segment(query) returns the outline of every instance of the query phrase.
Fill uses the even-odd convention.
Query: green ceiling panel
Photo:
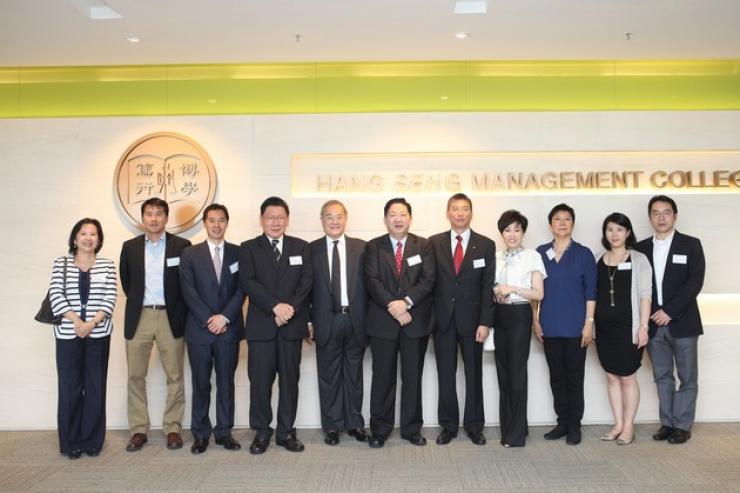
[[[373,62],[266,64],[69,67],[0,67],[0,118],[152,115],[377,112],[661,110],[740,110],[740,60],[654,61],[564,61]]]

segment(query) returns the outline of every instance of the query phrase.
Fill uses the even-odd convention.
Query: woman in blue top
[[[533,302],[533,329],[537,338],[544,344],[544,350],[549,369],[554,408],[557,418],[557,426],[543,436],[547,440],[555,440],[565,436],[569,445],[578,445],[581,440],[580,425],[584,409],[584,399],[583,390],[586,349],[592,340],[596,293],[597,272],[594,257],[590,249],[574,241],[572,235],[575,219],[574,209],[565,204],[557,204],[547,216],[554,240],[538,247],[548,275],[544,282],[544,297],[537,312],[537,304]]]

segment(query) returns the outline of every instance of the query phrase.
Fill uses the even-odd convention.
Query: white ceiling
[[[81,12],[79,3],[98,3],[102,0],[0,0],[0,66],[201,63],[379,60],[597,59],[681,59],[740,58],[740,0],[488,0],[487,15],[453,15],[454,0],[106,0],[109,5],[123,15],[123,19],[92,21]],[[454,33],[468,31],[471,38],[458,40]],[[142,39],[133,45],[124,39],[132,34]],[[626,40],[624,32],[632,32],[632,40]],[[300,42],[295,41],[294,34],[301,34]]]

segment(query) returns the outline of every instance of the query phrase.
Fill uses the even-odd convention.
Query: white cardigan
[[[117,294],[117,279],[115,265],[111,260],[100,257],[96,257],[95,263],[90,270],[90,287],[86,311],[86,319],[91,320],[98,311],[103,311],[107,315],[102,322],[98,323],[88,337],[99,338],[109,336],[112,330],[112,317]],[[77,315],[81,317],[82,307],[80,302],[79,283],[80,270],[74,263],[74,256],[69,255],[55,259],[49,289],[49,295],[53,313],[57,315],[61,315],[70,310],[74,310]],[[63,316],[61,324],[54,326],[55,337],[59,339],[73,339],[77,336],[74,330],[74,323]],[[63,285],[65,257],[67,261],[66,270],[66,290]]]
[[[629,249],[632,273],[631,294],[632,320],[632,331],[633,341],[639,330],[640,322],[640,300],[647,298],[647,299],[652,300],[652,269],[647,256],[633,249]],[[605,251],[599,258],[600,261],[606,253]]]

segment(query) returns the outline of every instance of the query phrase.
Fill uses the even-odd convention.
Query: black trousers
[[[482,382],[482,344],[475,341],[475,331],[465,335],[458,333],[457,326],[453,312],[452,321],[446,332],[438,331],[434,333],[434,344],[437,367],[439,396],[438,403],[438,420],[441,427],[450,432],[456,433],[460,424],[458,398],[456,389],[457,383],[458,346],[463,358],[466,388],[463,426],[466,432],[482,432],[485,423]]]
[[[363,368],[364,348],[357,340],[354,334],[351,319],[348,314],[334,314],[329,341],[324,345],[317,345],[316,350],[322,427],[324,431],[335,431],[365,427],[362,414],[363,390]]]
[[[106,395],[110,340],[110,336],[100,338],[92,338],[56,339],[56,361],[58,377],[58,434],[61,453],[66,454],[79,450],[88,451],[100,451],[103,446],[106,430]]]
[[[271,423],[273,418],[271,402],[273,382],[279,373],[279,390],[276,437],[282,440],[295,433],[294,426],[297,408],[301,355],[303,340],[286,340],[279,335],[270,341],[248,341],[248,375],[250,383],[250,428],[257,430],[257,437],[265,439],[270,437],[272,433]]]
[[[210,344],[198,344],[188,343],[187,347],[192,379],[192,410],[191,431],[195,439],[208,439],[212,432],[217,440],[230,435],[234,424],[235,392],[234,380],[235,372],[238,361],[239,344],[225,341],[220,336]],[[215,365],[216,375],[216,418],[217,426],[213,429],[209,414],[211,398],[211,374]]]
[[[373,370],[371,389],[370,410],[371,414],[370,427],[373,435],[388,437],[394,426],[397,377],[397,362],[399,353],[401,360],[401,378],[402,384],[401,395],[400,423],[402,436],[409,436],[420,432],[423,422],[421,394],[421,382],[425,355],[428,344],[428,337],[410,339],[401,333],[397,339],[391,340],[371,337],[372,366]]]
[[[544,338],[544,350],[550,373],[550,382],[558,424],[570,428],[579,428],[584,411],[584,380],[586,353],[586,348],[581,347],[581,336],[570,338],[560,337]]]
[[[528,432],[527,414],[528,384],[527,366],[530,350],[532,319],[532,311],[529,304],[508,305],[498,304],[495,311],[494,326],[495,357],[499,389],[499,417],[501,437],[501,443],[516,446],[523,446]]]

